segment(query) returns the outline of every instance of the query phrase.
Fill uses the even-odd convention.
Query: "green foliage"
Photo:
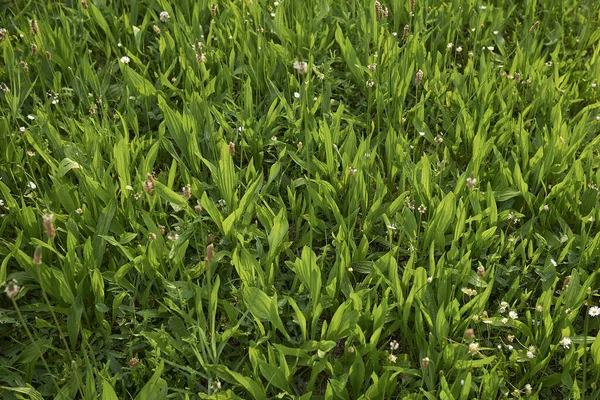
[[[8,399],[185,399],[196,398],[373,399],[377,398],[452,399],[515,397],[542,398],[598,398],[600,377],[599,288],[600,102],[599,2],[516,2],[319,0],[126,2],[120,1],[45,2],[13,0],[0,5],[0,107],[0,335],[0,397]]]

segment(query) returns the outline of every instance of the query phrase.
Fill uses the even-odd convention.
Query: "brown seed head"
[[[31,25],[33,34],[35,35],[39,34],[39,28],[36,20],[32,20]]]
[[[539,26],[540,22],[538,19],[529,29],[529,33],[531,33],[535,31],[538,26]]]
[[[468,328],[467,330],[466,328],[464,335],[465,339],[469,339],[467,340],[474,338],[474,330],[472,328]]]
[[[32,55],[35,56],[36,56],[38,51],[37,46],[36,44],[32,44],[31,48],[32,50]]]
[[[415,83],[417,86],[421,84],[423,77],[423,71],[420,69],[416,72]]]
[[[428,366],[430,362],[430,359],[427,357],[426,357],[422,359],[421,365],[423,369],[426,369]]]
[[[201,213],[203,210],[202,206],[200,204],[196,204],[195,207],[195,212],[197,213]]]
[[[7,296],[9,299],[13,299],[18,295],[20,288],[14,280],[10,280],[12,281],[6,283],[5,285],[5,289],[4,291]]]
[[[192,196],[191,186],[188,184],[182,188],[183,190],[183,195],[188,201]]]
[[[51,52],[49,51],[45,51],[45,54],[48,59],[51,59],[52,57]]]
[[[481,278],[483,278],[485,273],[485,267],[481,265],[477,268],[477,275]]]
[[[208,245],[206,251],[206,256],[205,260],[206,266],[209,266],[214,256],[214,246],[212,243]]]
[[[34,252],[33,260],[33,264],[37,265],[41,265],[42,263],[42,248],[41,246],[37,246]]]
[[[214,3],[211,7],[211,13],[213,17],[215,17],[217,13],[217,5],[215,4]]]
[[[0,41],[4,41],[8,33],[6,29],[5,28],[1,28],[0,31]]]
[[[55,227],[54,229],[53,222],[53,216],[52,214],[48,214],[43,216],[43,223],[45,231],[48,237],[53,238],[56,236]]]
[[[229,144],[229,152],[231,156],[234,156],[235,154],[235,143],[231,142]]]
[[[82,0],[81,2],[82,8],[87,10],[89,6],[88,5],[87,1],[86,0]]]
[[[139,359],[135,357],[131,359],[130,359],[128,363],[129,367],[133,369],[134,368],[139,364]]]

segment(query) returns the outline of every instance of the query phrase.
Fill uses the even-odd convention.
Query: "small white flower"
[[[387,228],[391,230],[396,230],[397,228],[396,226],[392,224],[393,225],[387,225]]]
[[[397,36],[397,32],[392,32],[392,36],[396,37]]]
[[[508,314],[510,318],[514,320],[518,319],[518,314],[514,311],[510,311],[509,314]]]
[[[530,351],[529,350],[526,354],[527,358],[532,359],[536,356],[535,355],[534,352]]]
[[[481,6],[480,7],[481,10],[485,10],[487,7],[483,5]]]
[[[463,49],[462,46],[458,46],[456,49],[456,51],[460,53],[460,51],[461,53]]]
[[[494,35],[496,35],[500,32],[497,30],[495,30],[493,31]]]
[[[596,83],[592,83],[591,86],[592,88],[596,88],[597,86],[597,84]]]
[[[419,134],[420,136],[424,137],[425,136],[425,132],[424,131],[420,131]]]
[[[515,348],[511,345],[507,345],[507,349],[510,351],[511,351]]]
[[[120,62],[124,64],[129,64],[130,62],[130,58],[126,56],[124,56],[120,58]]]
[[[564,338],[558,343],[561,345],[565,348],[569,349],[569,345],[570,346],[572,342],[570,338],[566,337],[562,337]]]
[[[159,16],[161,22],[166,23],[167,21],[170,17],[169,13],[166,11],[162,11]]]
[[[479,347],[478,343],[470,343],[469,346],[469,352],[472,354],[476,354],[478,351],[478,347]]]
[[[5,204],[4,200],[1,200],[0,198],[0,207],[4,206]]]
[[[394,363],[396,362],[397,358],[398,357],[392,354],[389,355],[389,360]]]
[[[26,131],[26,128],[22,126],[22,127],[19,128],[19,130],[22,134],[23,133]]]
[[[495,48],[493,47],[495,46],[488,46],[487,49],[491,52],[493,52]]]
[[[394,351],[394,350],[398,350],[399,346],[399,344],[396,340],[392,340],[394,341],[390,342],[390,349]]]
[[[552,258],[551,260],[550,258],[550,261],[553,265],[555,267],[558,265],[556,261]]]
[[[526,395],[531,395],[532,391],[532,386],[530,384],[526,384],[524,387]]]
[[[272,4],[276,7],[279,5],[279,1],[278,3],[277,1]]]
[[[275,13],[273,11],[271,14],[270,12],[271,17],[275,17]]]
[[[298,92],[294,92],[294,94],[293,94],[296,99],[299,99],[300,97],[300,93]]]
[[[122,43],[118,42],[120,43],[117,43],[117,47],[122,47]]]
[[[450,42],[447,44],[447,49],[452,49],[454,45],[452,44],[454,43]]]
[[[432,282],[432,278],[430,275],[426,280],[427,283],[431,283]]]
[[[508,318],[504,317],[506,318],[502,318],[502,320],[501,320],[503,324],[509,323],[508,322]]]
[[[549,61],[544,64],[548,67],[552,67],[553,64],[552,61]]]
[[[36,118],[32,115],[30,114],[26,117],[30,120],[34,120]]]
[[[372,80],[368,80],[366,83],[366,85],[370,88],[371,88],[374,86],[375,82]]]
[[[595,317],[600,315],[600,307],[596,306],[594,306],[590,308],[588,312],[591,317]]]
[[[38,187],[37,186],[34,182],[30,181],[29,181],[27,185],[29,185],[27,186],[33,190],[34,190]]]

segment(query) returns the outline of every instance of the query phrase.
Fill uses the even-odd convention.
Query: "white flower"
[[[371,88],[374,86],[375,82],[372,80],[368,80],[366,83],[366,85],[370,88]]]
[[[452,42],[451,42],[447,44],[447,49],[452,49],[454,45],[453,44]]]
[[[159,16],[161,22],[166,23],[167,21],[170,17],[169,13],[166,11],[162,11]]]
[[[390,349],[393,350],[398,350],[399,346],[399,344],[396,340],[392,340],[394,341],[390,342]]]
[[[279,5],[279,2],[276,1],[272,4],[276,7]]]
[[[600,307],[596,306],[594,306],[590,308],[588,312],[591,317],[595,317],[600,315]]]
[[[495,48],[493,47],[495,46],[488,46],[487,49],[491,52],[493,52]]]
[[[1,200],[0,198],[0,207],[4,206],[5,204],[4,200]]]
[[[500,32],[497,30],[495,30],[493,31],[494,35],[496,35]]]
[[[275,17],[275,13],[273,11],[271,14],[270,12],[271,17]]]
[[[565,348],[569,349],[569,345],[570,346],[572,342],[570,338],[566,337],[562,337],[564,338],[558,343],[561,345]]]
[[[396,362],[397,358],[398,357],[392,354],[389,355],[389,360],[394,363]]]
[[[463,49],[462,46],[458,46],[456,49],[456,51],[460,53],[460,51],[461,53]]]
[[[507,348],[510,352],[511,351],[515,348],[511,345],[508,345]]]
[[[514,311],[510,311],[509,314],[508,314],[510,318],[514,320],[518,319],[518,314]]]
[[[428,283],[431,283],[433,278],[430,276],[426,279],[427,284]]]
[[[298,92],[294,92],[294,94],[293,94],[296,99],[299,99],[300,97],[300,93]]]
[[[472,343],[470,344],[469,345],[469,352],[472,354],[476,354],[478,351],[478,343]]]
[[[553,259],[550,259],[550,261],[553,265],[555,267],[557,266],[557,262]]]
[[[124,64],[129,64],[130,62],[130,58],[126,56],[124,56],[120,58],[120,62]]]
[[[22,127],[19,128],[19,131],[23,133],[26,131],[26,128],[22,126]]]
[[[531,395],[532,390],[532,386],[530,384],[526,384],[524,388],[525,390],[526,395]]]
[[[480,5],[480,9],[482,10],[485,10],[487,7],[482,5],[481,7]]]
[[[31,181],[29,181],[27,185],[29,185],[27,186],[33,190],[35,190],[37,187],[35,183]]]
[[[502,318],[502,320],[501,320],[503,324],[509,323],[508,322],[508,318]]]
[[[392,36],[396,37],[397,36],[397,32],[392,32]]]
[[[26,117],[30,120],[34,120],[36,118],[32,115],[30,114]]]
[[[120,43],[117,43],[117,47],[122,47],[122,43],[118,42]]]
[[[419,134],[419,135],[423,137],[423,135],[424,137],[426,133],[424,131],[420,131]]]
[[[534,353],[535,352],[529,351],[526,353],[527,357],[527,358],[532,359],[536,356],[535,355]]]

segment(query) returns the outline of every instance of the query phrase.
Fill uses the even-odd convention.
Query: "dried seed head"
[[[36,20],[32,20],[31,25],[32,31],[34,35],[40,34],[39,33],[39,28]]]
[[[297,145],[298,150],[301,150],[303,148],[303,144],[300,140]]]
[[[213,4],[211,7],[211,13],[213,17],[215,17],[217,13],[217,4]]]
[[[428,366],[430,362],[430,359],[427,357],[426,357],[422,359],[421,365],[423,369],[426,369]]]
[[[1,28],[0,31],[0,41],[4,41],[8,33],[6,29],[5,28]]]
[[[477,268],[477,275],[481,278],[483,278],[485,274],[485,267],[481,265]]]
[[[414,12],[415,4],[415,0],[410,0],[410,11],[413,12]]]
[[[36,56],[38,51],[37,46],[36,44],[32,44],[31,48],[32,50],[32,55],[35,56]]]
[[[149,239],[153,241],[156,240],[157,236],[155,233],[150,233],[149,238]]]
[[[154,190],[155,185],[154,184],[152,181],[145,181],[143,187],[145,192],[149,194],[150,195],[152,195]]]
[[[198,64],[201,64],[205,62],[206,61],[206,57],[204,53],[201,52],[196,54],[196,60]]]
[[[472,328],[468,328],[467,330],[466,328],[464,335],[465,339],[471,340],[470,339],[474,338],[474,330]]]
[[[217,238],[215,237],[217,236],[212,233],[210,233],[208,234],[208,238],[211,242],[215,242]]]
[[[201,213],[203,210],[202,206],[200,204],[196,204],[195,207],[195,212],[197,213]]]
[[[37,246],[34,252],[33,259],[33,264],[37,265],[41,265],[42,263],[42,248],[41,246]]]
[[[4,291],[7,296],[9,299],[13,299],[18,295],[20,288],[17,284],[17,282],[13,280],[11,280],[5,284],[5,288]]]
[[[529,29],[529,33],[530,33],[534,32],[537,27],[539,26],[540,22],[538,19]]]
[[[89,6],[88,5],[88,4],[86,0],[82,0],[81,3],[82,8],[87,10]]]
[[[160,28],[156,25],[153,25],[153,30],[158,36],[161,32]]]
[[[353,167],[349,167],[349,174],[350,176],[354,176],[356,174],[357,170],[357,169]]]
[[[473,171],[470,176],[470,177],[467,178],[466,183],[467,187],[471,190],[473,190],[477,182],[477,180],[475,177],[475,175]]]
[[[134,368],[139,364],[139,359],[135,357],[131,359],[130,359],[128,363],[129,367],[133,369]]]
[[[53,238],[56,236],[55,227],[54,229],[53,222],[53,216],[52,214],[48,214],[43,216],[43,223],[45,231],[48,237]]]
[[[408,38],[409,33],[409,29],[410,29],[409,25],[405,25],[403,29],[403,34],[402,39],[405,40]]]
[[[566,290],[569,286],[572,280],[572,276],[570,275],[569,275],[565,277],[563,284],[563,290]]]
[[[45,51],[45,54],[48,59],[51,59],[52,57],[51,52],[49,51]]]
[[[229,144],[229,152],[232,157],[235,155],[235,143],[231,142]]]
[[[214,256],[214,246],[212,243],[208,245],[206,251],[206,256],[205,260],[206,266],[210,265],[211,262]]]
[[[521,74],[519,73],[515,73],[514,76],[516,83],[520,83],[521,81]]]
[[[421,84],[423,77],[423,71],[420,69],[416,72],[415,83],[417,86]]]
[[[5,93],[9,92],[10,90],[7,85],[3,82],[1,83],[0,84],[0,90],[1,90]]]
[[[165,232],[165,226],[161,225],[158,226],[158,227],[160,234],[164,236]]]
[[[183,194],[184,197],[188,200],[192,197],[192,193],[190,184],[188,184],[182,188]]]

